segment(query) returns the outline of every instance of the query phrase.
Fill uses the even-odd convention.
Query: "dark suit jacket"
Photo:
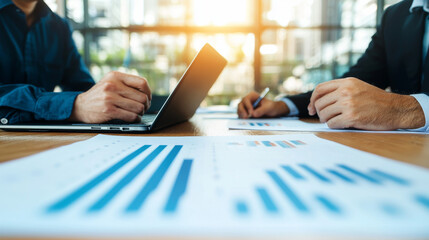
[[[405,0],[386,9],[381,24],[378,28],[365,52],[355,65],[350,68],[348,72],[343,75],[343,77],[354,77],[378,87],[382,89],[391,88],[392,92],[403,94],[425,93],[429,96],[429,90],[421,91],[422,61],[422,49],[423,29],[416,29],[416,24],[412,21],[413,15],[409,10],[413,0]],[[295,103],[300,113],[300,117],[308,117],[308,112],[307,108],[312,92],[306,93],[289,97],[291,101]]]

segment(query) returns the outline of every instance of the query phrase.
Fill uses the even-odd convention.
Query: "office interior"
[[[352,65],[356,62],[365,50],[381,19],[384,9],[401,0],[220,0],[214,1],[195,0],[45,0],[53,11],[68,19],[73,31],[73,37],[84,60],[95,80],[99,80],[107,73],[114,70],[140,75],[147,78],[154,94],[168,96],[199,49],[207,42],[211,43],[220,53],[228,59],[229,63],[201,106],[220,105],[228,105],[234,100],[238,100],[252,90],[261,91],[266,87],[270,87],[269,97],[294,94],[311,90],[319,83],[339,77]]]

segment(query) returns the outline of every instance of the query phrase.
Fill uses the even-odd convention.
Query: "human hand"
[[[141,77],[113,71],[107,74],[103,79],[90,89],[88,91],[78,95],[75,101],[72,114],[69,120],[87,123],[102,123],[110,120],[117,119],[129,122],[136,122],[140,121],[140,117],[150,106],[152,97],[151,92],[146,79]]]
[[[425,125],[425,119],[423,111],[420,105],[414,97],[406,95],[401,95],[387,92],[374,86],[355,78],[345,78],[322,83],[317,86],[312,95],[308,109],[310,115],[318,114],[321,122],[326,122],[330,128],[355,128],[367,130],[380,130],[409,129],[421,127]]]
[[[268,117],[276,117],[289,114],[289,109],[285,103],[281,101],[274,101],[264,98],[260,102],[256,109],[253,108],[253,103],[259,98],[259,94],[255,92],[252,92],[245,96],[239,104],[237,109],[237,113],[239,117],[245,119],[253,117],[253,118]]]

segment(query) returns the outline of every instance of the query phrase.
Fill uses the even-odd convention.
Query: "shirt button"
[[[0,121],[2,124],[7,124],[8,123],[8,119],[6,118],[2,118]]]

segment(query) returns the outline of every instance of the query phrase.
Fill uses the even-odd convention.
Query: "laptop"
[[[78,123],[50,122],[30,123],[7,125],[0,125],[0,129],[12,131],[61,131],[84,132],[146,132],[155,131],[190,119],[194,115],[196,110],[207,95],[210,89],[226,65],[227,63],[226,59],[219,54],[211,45],[206,44],[198,53],[189,66],[172,92],[168,97],[157,114],[144,114],[140,123],[91,124]]]

